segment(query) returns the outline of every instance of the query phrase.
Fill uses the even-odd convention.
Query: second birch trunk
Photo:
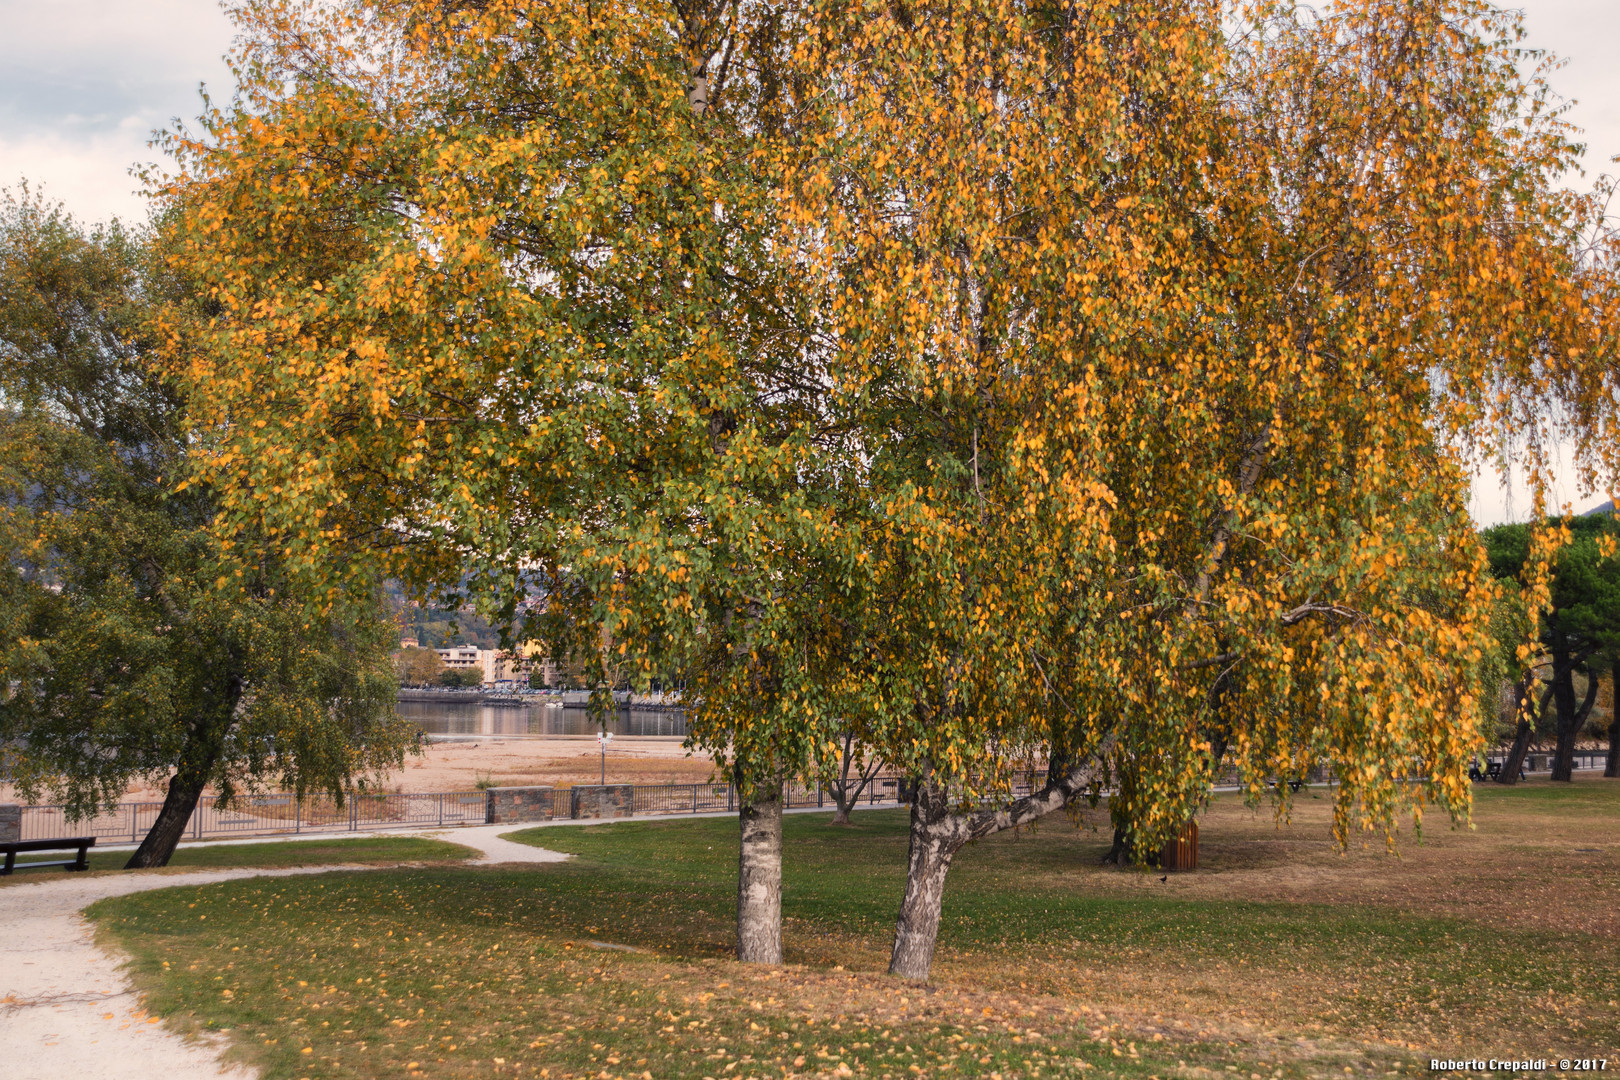
[[[954,810],[950,793],[934,774],[931,764],[924,762],[913,792],[907,881],[896,930],[889,972],[905,978],[920,980],[928,978],[942,917],[945,881],[954,855],[969,841],[1032,822],[1050,812],[1061,808],[1087,788],[1094,774],[1093,766],[1067,766],[1054,761],[1049,769],[1046,787],[1001,808],[963,811]]]
[[[945,881],[953,857],[965,841],[965,829],[952,828],[959,824],[948,811],[945,793],[932,783],[919,784],[912,803],[907,882],[898,919],[889,972],[905,978],[922,980],[928,977],[941,921]]]

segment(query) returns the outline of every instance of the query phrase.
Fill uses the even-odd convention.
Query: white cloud
[[[63,200],[80,219],[145,218],[145,202],[133,194],[139,183],[129,175],[130,166],[159,156],[147,145],[154,129],[167,126],[174,117],[192,117],[200,110],[199,84],[206,83],[217,97],[229,96],[231,75],[223,60],[234,31],[215,0],[0,0],[0,140],[0,184],[11,186],[24,177],[50,197]]]
[[[44,134],[0,138],[0,160],[7,172],[0,175],[0,185],[16,189],[24,179],[50,199],[64,203],[75,216],[86,222],[117,218],[130,223],[144,221],[147,215],[146,200],[139,194],[140,182],[132,173],[131,152],[141,152],[145,129],[132,139],[125,131],[96,135],[83,139]],[[155,152],[145,151],[146,160],[153,160]]]

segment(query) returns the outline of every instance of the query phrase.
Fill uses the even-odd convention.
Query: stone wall
[[[17,842],[21,840],[21,821],[22,807],[17,804],[0,804],[0,843]]]
[[[495,787],[486,790],[487,803],[486,822],[490,824],[507,824],[550,820],[557,816],[556,809],[558,800],[552,787]],[[566,796],[561,800],[565,809],[569,806]]]
[[[577,786],[572,789],[571,817],[575,819],[605,819],[630,817],[633,813],[633,785],[607,785],[603,786]]]

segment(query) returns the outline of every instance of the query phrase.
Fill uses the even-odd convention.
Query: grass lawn
[[[1620,782],[1480,788],[1474,830],[1451,831],[1433,821],[1422,845],[1404,836],[1399,858],[1375,849],[1336,854],[1327,835],[1327,800],[1303,793],[1289,824],[1223,797],[1202,818],[1202,870],[1180,876],[1100,868],[1104,818],[1096,811],[969,847],[953,868],[934,977],[925,988],[883,976],[904,867],[905,819],[902,811],[857,812],[855,828],[833,828],[825,815],[790,816],[785,847],[786,968],[758,970],[731,962],[736,822],[716,819],[533,829],[514,837],[578,855],[568,863],[527,868],[429,868],[181,887],[100,902],[91,913],[129,954],[150,1008],[179,1025],[229,1030],[237,1053],[272,1077],[905,1077],[1186,1077],[1198,1080],[1426,1073],[1429,1057],[1620,1057],[1620,835]]]
[[[167,870],[206,868],[275,868],[343,864],[381,864],[459,861],[479,853],[462,845],[432,839],[369,835],[351,838],[337,837],[330,839],[196,846],[180,845],[167,868],[134,873],[163,873]],[[112,851],[91,849],[88,860],[90,871],[122,871],[132,850]],[[79,872],[46,869],[21,871],[0,879],[0,886],[47,880]],[[29,860],[49,861],[73,857],[74,851],[33,853],[19,857],[19,867]]]

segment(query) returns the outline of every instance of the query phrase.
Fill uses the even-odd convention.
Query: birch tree
[[[1539,470],[1555,428],[1576,443],[1588,482],[1614,483],[1612,267],[1598,203],[1552,186],[1574,157],[1539,82],[1519,75],[1514,19],[1474,3],[1362,0],[1315,13],[1282,5],[937,3],[823,9],[803,70],[822,74],[826,146],[800,157],[792,174],[808,258],[830,282],[838,370],[865,401],[873,579],[862,674],[884,757],[921,778],[891,972],[927,976],[950,859],[968,840],[1029,821],[1105,786],[1136,851],[1155,849],[1206,799],[1213,765],[1230,752],[1256,799],[1269,781],[1326,762],[1335,777],[1335,833],[1392,836],[1400,818],[1432,806],[1467,815],[1466,763],[1480,744],[1477,672],[1494,597],[1465,506],[1470,453],[1528,431],[1527,463]],[[1005,775],[1033,753],[1050,763],[1046,789],[1009,804]]]
[[[234,495],[221,520],[286,539],[290,557],[317,573],[332,545],[365,546],[375,568],[425,591],[455,583],[496,624],[632,678],[673,677],[685,685],[693,741],[712,750],[740,791],[739,956],[778,962],[781,782],[811,767],[840,648],[830,612],[844,603],[858,552],[839,525],[838,433],[807,315],[806,284],[780,256],[773,162],[759,147],[790,123],[780,70],[791,14],[760,5],[350,3],[317,8],[268,1],[239,6],[238,97],[171,141],[178,168],[162,191],[189,227],[176,261],[203,282],[220,307],[205,325],[176,324],[209,347],[179,360],[176,374],[196,395],[217,482]],[[518,604],[541,600],[514,628]]]

